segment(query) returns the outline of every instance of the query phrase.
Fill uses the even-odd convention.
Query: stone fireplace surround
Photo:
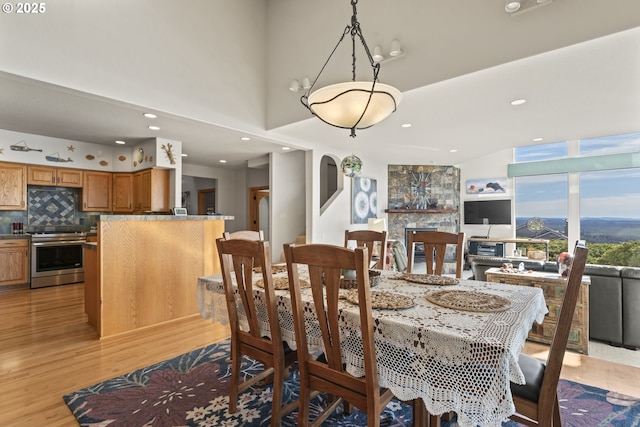
[[[460,169],[452,166],[426,165],[388,165],[388,207],[385,211],[388,216],[388,238],[405,242],[405,228],[430,228],[445,232],[456,233],[460,232]],[[446,257],[445,262],[453,259],[453,266],[455,270],[455,255],[453,250]],[[450,270],[445,263],[445,272]]]

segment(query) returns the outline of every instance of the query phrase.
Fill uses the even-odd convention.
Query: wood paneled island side
[[[98,223],[96,299],[96,327],[98,335],[102,338],[198,314],[194,285],[199,277],[220,273],[220,268],[215,239],[221,237],[225,229],[225,220],[233,220],[232,216],[181,216],[159,215],[101,215]]]

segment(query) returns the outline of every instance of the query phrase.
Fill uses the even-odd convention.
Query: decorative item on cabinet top
[[[50,155],[44,157],[47,161],[56,162],[73,162],[73,160],[69,157],[66,159],[61,158],[59,152],[57,152]]]
[[[44,150],[40,149],[36,149],[28,147],[25,141],[23,140],[22,140],[16,144],[10,146],[11,150],[16,151],[28,152],[29,151],[36,151],[41,152]]]

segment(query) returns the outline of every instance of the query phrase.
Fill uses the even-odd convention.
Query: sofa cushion
[[[618,345],[622,345],[623,339],[623,301],[621,271],[622,267],[589,265],[585,267],[585,275],[589,276],[591,280],[589,288],[589,314],[590,338],[607,342]]]
[[[630,348],[640,348],[640,268],[626,267],[622,269],[622,289],[623,303],[622,307],[623,335],[623,346]]]

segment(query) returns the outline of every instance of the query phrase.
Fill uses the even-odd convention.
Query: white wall
[[[306,224],[306,177],[305,154],[302,150],[288,153],[271,153],[270,192],[270,218],[271,228],[269,233],[272,258],[273,262],[278,262],[282,259],[284,243],[295,242],[297,236],[305,232]]]
[[[461,231],[465,232],[465,237],[478,236],[486,236],[489,231],[489,225],[464,225],[464,217],[463,204],[465,200],[508,199],[512,199],[512,217],[513,219],[515,209],[513,179],[507,177],[508,171],[508,164],[513,162],[513,148],[496,152],[490,153],[483,157],[458,165],[460,169],[461,179],[460,192],[461,190]],[[482,179],[484,178],[507,178],[507,191],[506,193],[481,195],[475,194],[466,194],[466,181],[473,179]],[[515,238],[515,221],[510,225],[492,225],[490,229],[490,237],[500,237]]]
[[[343,180],[344,188],[327,208],[320,215],[320,172],[322,157],[326,155],[332,155],[342,159],[351,153],[347,152],[332,153],[315,150],[308,152],[307,166],[311,181],[307,185],[307,190],[310,194],[307,206],[310,225],[307,230],[307,241],[318,243],[324,243],[338,245],[344,245],[344,230],[351,228],[351,203],[352,179],[343,175],[338,164],[338,180]],[[384,211],[387,207],[388,195],[388,186],[387,165],[378,163],[367,157],[365,153],[356,152],[363,162],[362,177],[376,179],[378,192],[377,217],[388,217]]]
[[[183,175],[197,177],[216,179],[217,183],[216,194],[217,192],[217,212],[222,214],[234,216],[235,220],[225,222],[226,231],[236,231],[246,229],[247,225],[247,198],[246,173],[244,169],[236,170],[230,170],[222,168],[185,164],[183,166]]]

